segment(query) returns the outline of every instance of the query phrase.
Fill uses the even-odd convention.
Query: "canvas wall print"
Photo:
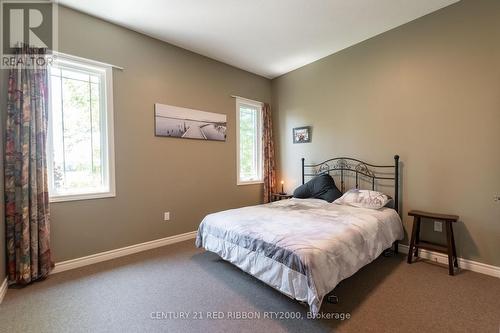
[[[175,106],[159,104],[155,104],[155,135],[157,136],[207,140],[226,141],[227,120],[227,116],[223,114],[201,111]]]
[[[306,143],[311,142],[311,127],[309,126],[305,126],[307,127],[303,127],[293,128],[293,143]]]

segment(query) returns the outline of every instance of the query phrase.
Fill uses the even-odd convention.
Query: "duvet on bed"
[[[330,292],[342,280],[351,276],[362,267],[374,260],[395,241],[403,238],[403,230],[400,218],[395,210],[388,208],[376,210],[339,205],[316,199],[294,199],[229,210],[207,215],[200,225],[196,239],[196,246],[218,254],[222,258],[226,260],[290,297],[309,304],[311,312],[318,314],[324,296]]]

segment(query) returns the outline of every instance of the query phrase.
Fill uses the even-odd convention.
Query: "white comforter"
[[[216,253],[224,259],[236,265],[241,269],[291,297],[309,304],[311,313],[318,313],[324,296],[330,292],[342,280],[351,276],[362,267],[374,260],[395,241],[403,238],[403,230],[400,218],[395,210],[388,208],[373,210],[339,205],[316,199],[289,199],[268,204],[229,210],[207,215],[200,225],[196,240],[196,245]]]

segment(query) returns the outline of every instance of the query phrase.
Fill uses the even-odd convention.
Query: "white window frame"
[[[263,144],[262,140],[263,128],[263,103],[238,97],[236,99],[236,139],[237,161],[237,185],[244,185],[261,184],[264,182],[263,175]],[[259,115],[258,126],[258,144],[260,147],[260,157],[258,161],[259,176],[257,180],[251,180],[249,181],[240,179],[240,105],[245,105],[258,108],[260,110]]]
[[[109,190],[102,192],[94,192],[71,194],[51,195],[52,189],[53,162],[52,164],[53,133],[51,129],[52,123],[50,119],[52,111],[51,95],[49,92],[49,114],[47,146],[47,163],[49,186],[49,202],[59,202],[94,199],[116,197],[115,168],[114,135],[113,98],[113,74],[111,65],[83,58],[60,53],[57,53],[53,64],[78,69],[101,74],[106,87],[100,91],[100,107],[102,111],[105,107],[106,112],[101,112],[101,117],[100,121],[107,130],[102,137],[102,143],[103,155],[108,159],[103,161],[103,167],[108,171],[104,173],[105,182],[109,184]],[[49,87],[51,87],[51,76],[49,72]]]

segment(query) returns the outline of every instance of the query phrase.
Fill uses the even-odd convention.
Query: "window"
[[[236,99],[237,121],[237,185],[263,183],[262,142],[262,104],[257,102],[250,101],[242,99]]]
[[[79,200],[115,196],[114,171],[112,81],[112,71],[111,67],[79,58],[59,55],[56,62],[49,68],[49,117],[47,151],[47,157],[50,201],[56,201]]]

